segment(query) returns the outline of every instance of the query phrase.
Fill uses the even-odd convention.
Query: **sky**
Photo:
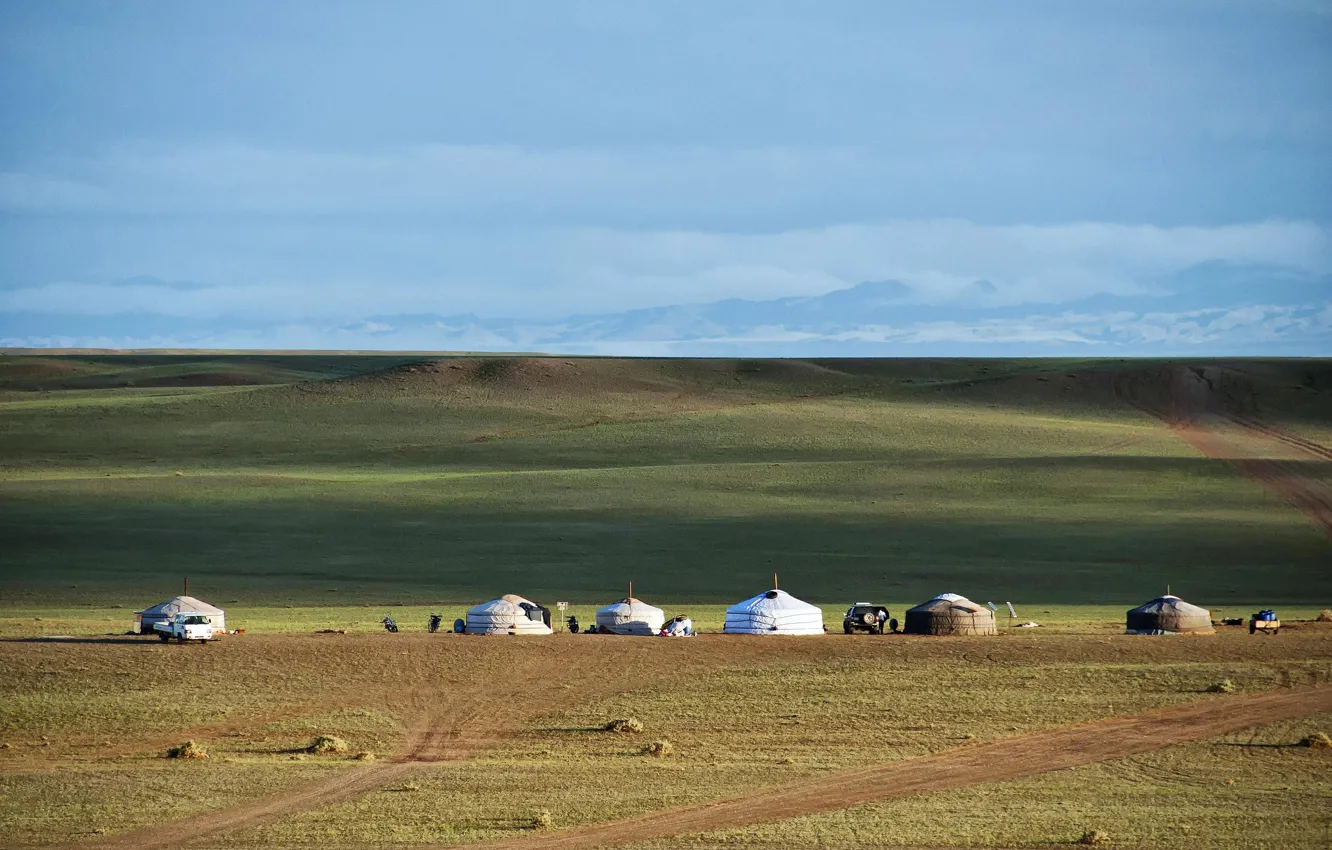
[[[1306,309],[1308,319],[1280,351],[1332,353],[1332,0],[1016,0],[1008,2],[513,0],[462,2],[7,0],[0,7],[0,345],[454,347],[458,323],[416,324],[410,337],[392,333],[396,316],[473,316],[492,347],[542,343],[542,335],[495,335],[495,319],[567,329],[566,317],[733,299],[815,298],[869,281],[900,281],[914,304],[1023,309],[1035,316],[1084,315],[1087,299],[1114,297],[1116,314],[1160,314],[1160,296],[1196,268],[1248,271],[1254,283],[1234,308]],[[1306,281],[1295,301],[1262,303],[1273,273]],[[1167,351],[1130,335],[1114,344],[1128,353],[1183,353],[1187,342]],[[1171,309],[1216,309],[1203,279],[1196,304]],[[1236,350],[1262,341],[1232,335]],[[967,309],[952,324],[982,321]],[[633,333],[615,350],[633,352]]]

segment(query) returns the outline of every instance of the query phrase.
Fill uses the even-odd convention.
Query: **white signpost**
[[[560,630],[563,630],[564,626],[564,613],[567,609],[569,604],[567,601],[557,601],[556,605],[558,610],[561,612],[560,621]]]

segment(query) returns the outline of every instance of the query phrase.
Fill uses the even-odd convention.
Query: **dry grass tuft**
[[[367,751],[361,751],[352,757],[355,761],[370,762],[375,761],[376,756],[373,752]]]
[[[1236,692],[1238,688],[1233,681],[1229,679],[1225,679],[1220,682],[1210,685],[1206,690],[1211,693],[1220,693],[1231,694]]]
[[[350,749],[349,744],[338,737],[321,735],[316,737],[306,750],[312,754],[346,754]]]
[[[1315,749],[1325,749],[1332,748],[1332,737],[1323,732],[1316,732],[1307,736],[1300,741],[1300,745]]]
[[[169,748],[167,752],[167,757],[177,759],[196,759],[200,760],[209,758],[207,750],[204,746],[192,740],[190,740],[181,745]]]
[[[1316,621],[1321,622],[1332,622],[1332,609],[1323,609],[1316,618]]]
[[[1106,844],[1110,841],[1109,835],[1099,830],[1088,830],[1078,839],[1077,844],[1086,846]]]
[[[604,725],[603,730],[622,734],[638,734],[644,731],[644,724],[636,718],[630,717],[631,718],[616,719],[608,722]]]
[[[531,828],[537,830],[548,829],[554,827],[554,818],[551,812],[545,809],[541,809],[536,812],[533,817],[531,823]]]
[[[673,755],[675,751],[674,745],[668,740],[662,739],[653,742],[645,746],[642,751],[646,755],[661,758],[667,757]]]

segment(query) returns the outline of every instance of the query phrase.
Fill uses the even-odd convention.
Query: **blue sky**
[[[11,345],[214,345],[448,348],[485,338],[492,347],[541,344],[548,336],[500,334],[487,321],[504,318],[568,330],[566,316],[719,300],[820,296],[868,281],[901,281],[911,303],[1086,317],[1088,299],[1114,296],[1113,313],[1169,317],[1203,309],[1305,309],[1295,335],[1271,350],[1329,353],[1332,254],[1332,0],[1157,0],[1153,2],[591,2],[176,2],[8,0],[0,12],[0,343]],[[1191,277],[1197,304],[1154,301],[1194,269],[1249,270],[1254,295],[1219,304]],[[1232,317],[1207,350],[1261,350],[1272,323],[1259,335]],[[475,316],[470,337],[417,321],[409,336],[394,315]],[[1297,295],[1262,303],[1272,274],[1304,280]],[[1113,344],[1128,353],[1164,351],[1131,333]],[[963,309],[952,325],[997,320]],[[1044,353],[1049,334],[1031,336],[1032,353]]]

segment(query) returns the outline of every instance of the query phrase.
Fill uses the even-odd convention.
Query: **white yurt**
[[[464,632],[468,634],[514,634],[551,635],[550,610],[515,594],[507,594],[499,598],[469,609],[466,616]]]
[[[225,631],[225,622],[223,610],[193,597],[181,595],[135,613],[135,632],[143,634],[153,633],[155,624],[169,621],[176,615],[181,613],[205,615],[216,632]]]
[[[665,619],[663,610],[632,597],[627,597],[596,611],[595,624],[598,632],[626,635],[656,635],[664,625]]]
[[[726,609],[724,632],[730,634],[770,634],[811,635],[824,633],[822,611],[817,607],[802,601],[779,589],[772,589]]]

